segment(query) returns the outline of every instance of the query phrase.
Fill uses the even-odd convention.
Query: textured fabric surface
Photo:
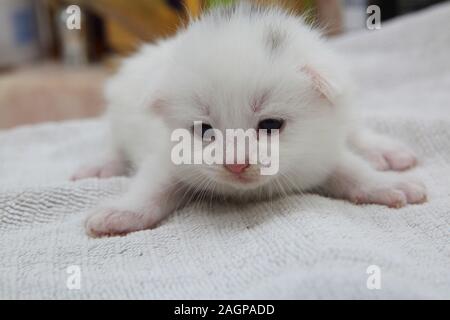
[[[334,43],[337,49],[349,58],[360,88],[357,102],[370,126],[399,138],[412,146],[421,157],[421,166],[414,171],[429,187],[429,203],[397,210],[376,206],[360,206],[311,194],[301,196],[297,195],[271,202],[253,203],[243,206],[191,206],[173,215],[157,229],[106,239],[90,239],[85,235],[82,224],[86,211],[104,199],[123,193],[130,181],[126,178],[69,182],[68,178],[79,165],[97,156],[104,139],[105,125],[96,120],[24,127],[0,133],[0,298],[327,298],[450,298],[450,4],[384,25],[381,31],[348,35]],[[379,266],[381,273],[381,290],[368,290],[366,269],[371,265]],[[68,277],[67,266],[78,265],[81,272],[81,290],[69,290],[66,285]]]

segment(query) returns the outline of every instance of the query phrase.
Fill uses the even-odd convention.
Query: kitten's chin
[[[261,187],[267,183],[268,181],[267,177],[262,176],[231,175],[221,176],[219,182],[226,188],[231,189],[228,191],[250,191]]]

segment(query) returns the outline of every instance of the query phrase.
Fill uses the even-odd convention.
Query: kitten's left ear
[[[328,100],[331,104],[335,104],[336,100],[341,92],[341,91],[337,84],[331,79],[324,76],[319,72],[315,69],[309,65],[305,65],[300,68],[300,71],[306,74],[311,78],[312,84],[314,88],[319,94],[321,98]]]

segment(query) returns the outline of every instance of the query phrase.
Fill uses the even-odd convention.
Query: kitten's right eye
[[[193,128],[194,134],[197,133],[201,133],[201,138],[203,139],[205,134],[208,130],[213,129],[211,125],[206,123],[202,123],[201,127],[201,131],[199,127],[196,131],[195,125]]]

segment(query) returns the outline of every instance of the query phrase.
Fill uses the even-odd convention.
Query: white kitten
[[[104,177],[124,174],[129,164],[136,172],[129,191],[122,196],[96,209],[86,222],[87,233],[92,236],[116,235],[154,227],[165,217],[199,193],[209,192],[240,200],[316,189],[331,196],[359,203],[376,204],[398,207],[426,201],[426,191],[423,185],[395,173],[379,171],[386,170],[405,170],[417,164],[414,155],[403,146],[386,138],[353,126],[349,83],[339,62],[316,32],[312,30],[300,20],[277,9],[262,9],[245,4],[210,12],[171,39],[145,46],[133,57],[127,60],[118,74],[107,84],[106,92],[109,108],[106,116],[111,125],[113,148],[104,164],[81,170],[73,178]],[[273,119],[282,125],[280,136],[280,166],[278,174],[271,176],[259,176],[258,165],[245,166],[236,171],[221,165],[189,165],[175,166],[170,159],[170,133],[177,128],[190,129],[194,121],[200,121],[220,130],[231,128],[257,128],[265,119]]]

